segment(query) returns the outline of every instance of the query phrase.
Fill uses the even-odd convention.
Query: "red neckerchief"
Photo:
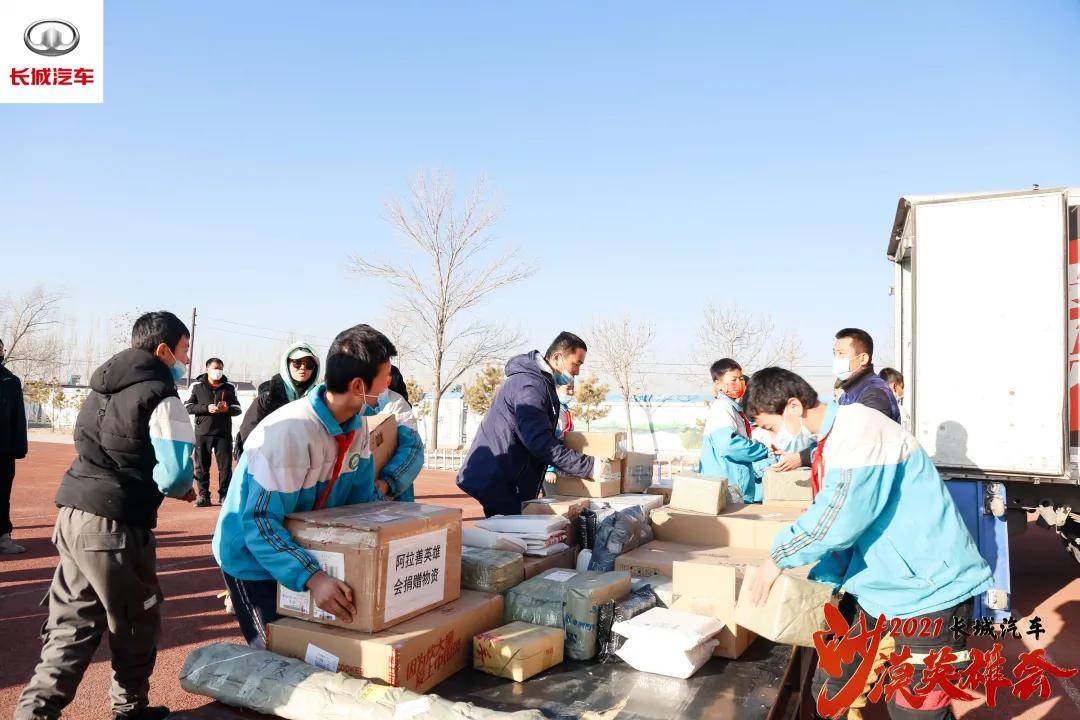
[[[742,421],[744,425],[746,436],[749,439],[751,436],[752,431],[752,427],[745,415],[741,410],[737,410],[737,414]]]
[[[353,430],[334,437],[338,446],[336,459],[331,478],[322,492],[318,497],[313,508],[315,510],[323,509],[336,483],[341,471],[345,455],[350,447],[356,431]]]
[[[811,482],[812,492],[815,497],[819,493],[823,483],[824,477],[824,466],[823,453],[829,433],[827,433],[818,443],[812,455],[811,474]]]

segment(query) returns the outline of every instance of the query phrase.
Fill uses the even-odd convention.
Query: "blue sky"
[[[296,329],[320,340],[353,323],[379,318],[392,293],[378,281],[349,279],[343,271],[345,254],[401,255],[379,207],[419,169],[444,168],[466,186],[484,172],[506,207],[497,235],[541,264],[534,278],[502,293],[483,311],[493,318],[512,317],[536,347],[562,329],[583,330],[594,317],[628,312],[658,325],[657,362],[684,362],[705,302],[735,303],[764,312],[802,335],[808,366],[829,364],[832,332],[843,325],[863,326],[889,346],[891,268],[884,255],[888,231],[899,195],[1079,184],[1080,3],[1060,2],[846,3],[543,3],[316,3],[107,3],[104,106],[5,106],[0,112],[4,149],[0,165],[1,294],[43,282],[67,288],[69,314],[103,318],[136,308],[161,307],[273,329]],[[241,327],[207,319],[203,341],[226,352],[277,351],[277,342],[227,333]]]

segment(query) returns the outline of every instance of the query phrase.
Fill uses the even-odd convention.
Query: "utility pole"
[[[194,352],[195,350],[195,333],[197,313],[196,308],[193,307],[190,329],[190,338],[188,372],[188,383],[190,384],[193,377],[192,369],[195,358]]]

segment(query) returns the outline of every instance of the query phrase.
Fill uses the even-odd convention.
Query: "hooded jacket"
[[[238,399],[235,386],[224,375],[216,386],[212,385],[207,373],[203,373],[191,384],[189,397],[185,405],[188,413],[194,416],[195,436],[230,437],[232,434],[232,417],[241,415],[241,406]],[[209,413],[209,406],[224,400],[228,407],[228,413]]]
[[[153,528],[156,524],[157,510],[165,496],[181,498],[192,488],[194,434],[168,368],[148,351],[132,348],[119,352],[93,373],[90,384],[92,390],[84,402],[77,418],[74,436],[77,457],[63,478],[56,497],[56,504],[61,507],[71,507],[127,524]]]
[[[506,379],[497,392],[489,411],[482,420],[472,447],[457,478],[458,487],[481,503],[488,514],[520,514],[522,502],[538,497],[546,468],[550,465],[569,475],[591,478],[595,459],[565,447],[556,435],[558,412],[560,406],[553,375],[538,350],[512,358],[506,365]]]
[[[842,406],[829,404],[821,432],[826,438],[823,453],[824,475],[822,488],[806,511],[791,526],[777,533],[770,554],[780,569],[817,563],[809,577],[834,584],[854,595],[869,615],[893,618],[915,617],[950,608],[992,587],[992,572],[980,553],[951,496],[931,460],[912,435],[878,411],[861,404]]]
[[[20,379],[0,364],[0,456],[7,455],[20,459],[27,456],[27,427],[22,387]]]
[[[310,393],[319,383],[321,364],[312,346],[304,342],[298,342],[289,346],[281,356],[279,373],[259,386],[257,397],[245,414],[235,440],[234,454],[237,459],[241,456],[245,442],[255,428],[265,417],[286,404]],[[316,365],[309,383],[304,386],[298,385],[289,372],[289,356],[299,348],[310,352]]]

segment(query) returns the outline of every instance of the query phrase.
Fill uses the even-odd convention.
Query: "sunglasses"
[[[299,369],[303,368],[308,370],[312,370],[316,367],[314,361],[304,358],[306,359],[296,359],[288,361],[294,369]]]

